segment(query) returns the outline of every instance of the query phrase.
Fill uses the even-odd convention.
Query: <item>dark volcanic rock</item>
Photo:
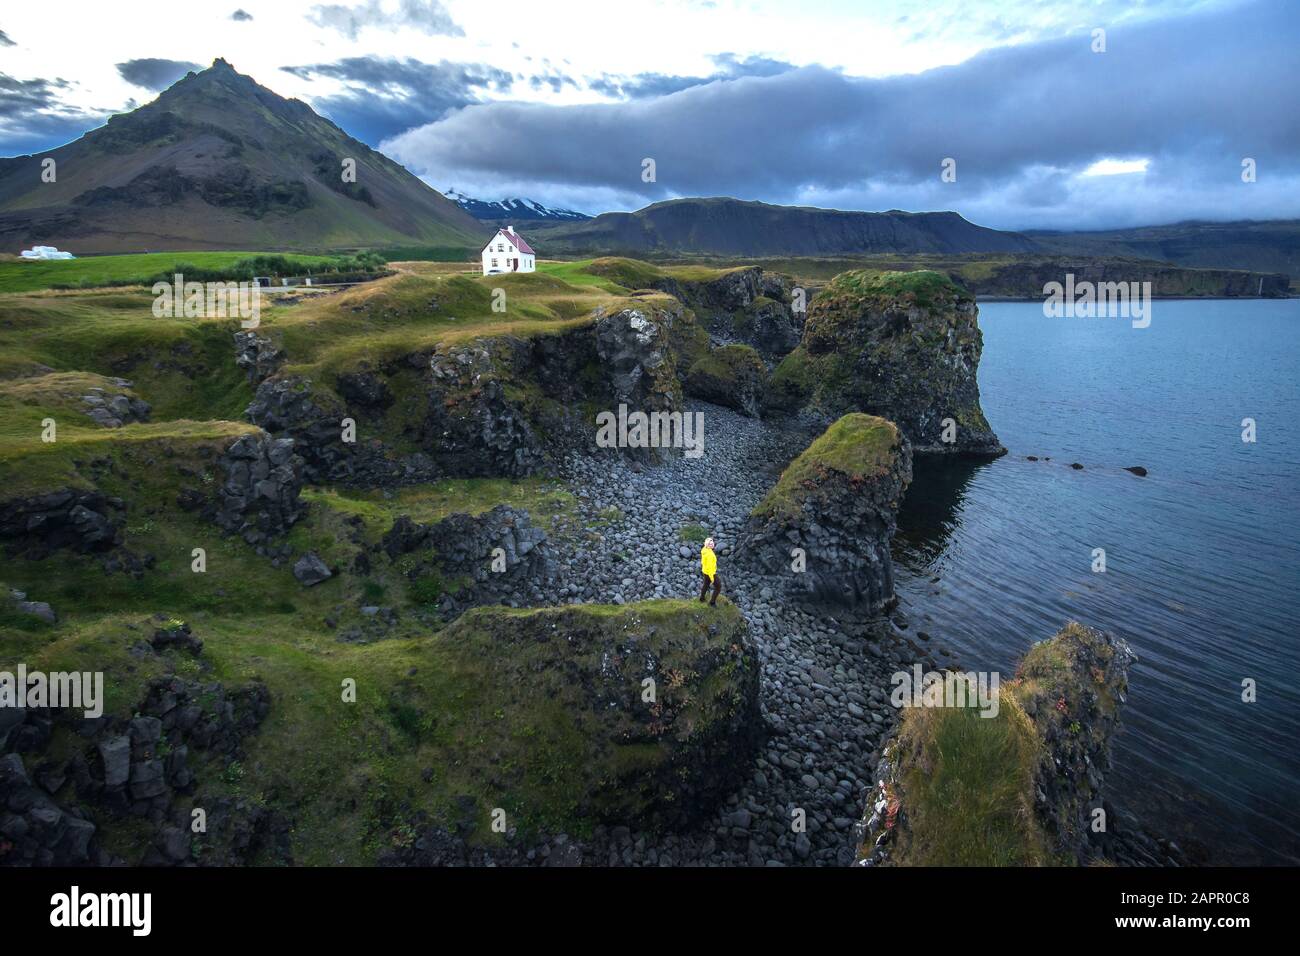
[[[318,584],[332,577],[333,573],[320,557],[314,552],[308,552],[295,563],[292,570],[295,577],[302,585],[309,587]]]
[[[446,611],[450,613],[525,581],[537,583],[547,580],[554,572],[554,559],[545,545],[547,537],[543,530],[533,525],[527,512],[500,505],[483,514],[473,516],[457,513],[433,524],[418,524],[405,515],[399,516],[383,539],[383,549],[394,563],[404,555],[423,550],[428,550],[427,560],[415,563],[407,572],[412,580],[434,572],[450,587],[459,582],[454,594],[448,596]]]
[[[66,549],[84,553],[109,551],[120,544],[122,539],[121,518],[109,518],[109,514],[122,511],[122,502],[106,497],[98,492],[66,488],[33,497],[14,499],[0,503],[0,541],[6,541],[8,553],[33,559],[42,559],[55,550]]]
[[[768,573],[784,577],[789,594],[820,602],[858,607],[871,614],[886,610],[895,602],[890,540],[896,529],[896,512],[912,476],[911,450],[907,439],[892,422],[855,412],[835,423],[791,464],[752,515],[740,550]],[[793,569],[800,548],[807,565],[802,572]]]
[[[672,313],[635,309],[625,309],[602,318],[596,325],[596,346],[599,358],[609,374],[614,400],[628,405],[630,410],[650,412],[679,410],[681,389],[676,377],[671,347]]]
[[[757,266],[730,270],[711,278],[697,281],[665,276],[654,283],[655,287],[672,295],[693,309],[703,326],[723,340],[747,344],[768,357],[783,357],[799,344],[803,325],[802,316],[796,315],[791,308],[793,283],[785,276],[764,271]]]
[[[688,394],[719,405],[733,408],[751,417],[760,416],[767,380],[767,369],[755,349],[745,345],[728,345],[711,351],[690,367],[684,385]]]
[[[430,359],[431,385],[424,437],[435,461],[446,473],[466,477],[497,476],[522,477],[535,473],[545,461],[544,442],[526,413],[511,400],[507,393],[509,378],[502,354],[520,343],[487,340],[468,346],[454,346],[437,349]]]
[[[283,350],[270,339],[247,329],[233,333],[236,345],[236,365],[245,370],[250,384],[258,385],[275,374],[288,358]]]
[[[239,534],[248,543],[261,546],[267,539],[283,535],[300,518],[303,507],[298,499],[303,483],[303,462],[295,453],[295,442],[291,439],[273,439],[264,433],[241,436],[229,445],[218,459],[218,467],[222,476],[213,517],[217,524],[228,533]]]

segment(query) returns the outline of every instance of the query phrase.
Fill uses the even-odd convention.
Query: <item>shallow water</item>
[[[969,668],[1011,670],[1028,646],[1073,619],[1124,635],[1138,655],[1108,784],[1110,797],[1202,862],[1300,864],[1300,323],[1300,301],[1156,301],[1149,329],[1134,329],[1127,319],[1047,319],[1035,303],[981,303],[985,346],[980,372],[983,409],[1010,454],[992,463],[920,464],[902,510],[894,549],[903,608],[914,623]],[[1257,420],[1257,442],[1242,442],[1242,422],[1247,416]],[[1242,680],[1256,681],[1258,702],[1242,702]],[[1094,548],[1106,549],[1106,573],[1092,572]],[[1122,470],[1134,464],[1150,470],[1144,479]]]

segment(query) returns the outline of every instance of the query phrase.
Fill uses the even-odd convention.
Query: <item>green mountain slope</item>
[[[218,58],[209,69],[187,75],[151,102],[49,153],[0,160],[0,249],[41,242],[81,253],[221,249],[310,250],[413,243],[477,249],[484,230],[471,216],[399,165],[350,136],[300,101],[282,98]],[[55,182],[42,181],[43,161],[54,159]],[[355,182],[343,182],[343,161],[355,160]]]

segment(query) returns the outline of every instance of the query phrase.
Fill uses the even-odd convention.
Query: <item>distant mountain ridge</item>
[[[471,249],[484,242],[483,227],[474,218],[392,160],[355,139],[302,102],[281,97],[219,59],[208,69],[187,75],[143,107],[111,117],[107,124],[47,153],[0,160],[0,248],[41,243],[80,253],[223,249],[316,250],[411,244]],[[55,181],[42,180],[43,161],[54,159]],[[356,176],[343,175],[350,160]]]
[[[498,201],[486,201],[466,196],[454,189],[447,189],[444,194],[477,220],[492,223],[509,221],[516,222],[550,221],[565,222],[587,221],[593,217],[574,210],[547,206],[527,198],[508,198]]]
[[[1171,263],[1185,268],[1231,270],[1300,277],[1300,220],[1250,221],[1223,223],[1201,222],[1090,232],[996,230],[971,223],[956,212],[869,212],[775,205],[720,197],[679,199],[656,203],[634,212],[611,212],[577,223],[535,222],[529,227],[546,256],[621,255],[637,258],[730,257],[760,258],[1010,254],[1070,257],[1101,257]]]
[[[1047,252],[1094,255],[1134,256],[1165,261],[1188,267],[1236,269],[1287,274],[1293,278],[1300,278],[1300,219],[1280,220],[1217,222],[1189,221],[1166,225],[1100,231],[1072,232],[1038,230],[1025,233]]]
[[[539,238],[547,244],[547,254],[571,254],[761,256],[810,256],[899,253],[1036,252],[1036,243],[1021,234],[990,229],[971,223],[955,212],[864,212],[785,206],[719,197],[678,199],[656,203],[635,212],[604,213],[585,222],[545,226]]]

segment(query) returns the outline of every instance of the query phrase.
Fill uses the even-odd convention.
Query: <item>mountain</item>
[[[955,212],[866,212],[783,206],[725,198],[690,198],[659,202],[638,211],[606,213],[584,222],[532,228],[546,245],[546,255],[592,253],[628,255],[805,256],[899,253],[1037,252],[1036,243],[1022,235],[975,226]]]
[[[1190,221],[1168,225],[1116,230],[1084,232],[1033,231],[1025,233],[1047,251],[1096,255],[1135,256],[1166,261],[1189,267],[1238,269],[1287,274],[1300,279],[1300,220],[1216,222]]]
[[[478,249],[486,231],[473,217],[393,161],[354,138],[298,100],[283,98],[218,59],[207,70],[189,73],[145,107],[111,117],[107,124],[47,153],[0,160],[0,248],[18,248],[37,242],[83,253],[216,249],[305,250],[412,244]],[[43,160],[54,159],[55,182],[42,181]],[[344,182],[343,161],[355,160],[355,182]]]
[[[492,223],[532,221],[548,221],[569,222],[590,220],[590,216],[574,210],[548,207],[535,201],[522,198],[509,198],[494,202],[481,200],[466,196],[453,189],[449,189],[444,194],[477,220]]]

